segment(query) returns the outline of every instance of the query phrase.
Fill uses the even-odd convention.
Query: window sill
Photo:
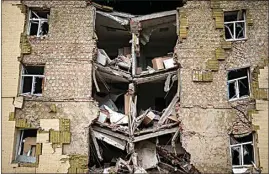
[[[23,93],[19,94],[19,96],[28,97],[42,97],[42,94],[30,94],[26,93]]]
[[[246,41],[248,39],[246,38],[242,38],[240,39],[225,39],[225,41],[229,41],[233,42],[238,41]]]
[[[253,167],[253,165],[249,164],[251,165],[232,165],[232,168],[238,168],[249,167]]]
[[[34,40],[32,41],[37,40],[43,40],[47,38],[49,36],[47,35],[38,36],[34,35],[27,35],[27,36],[29,40]]]
[[[247,97],[235,98],[233,99],[229,99],[229,102],[238,101],[248,99],[251,97],[249,96],[245,96]]]

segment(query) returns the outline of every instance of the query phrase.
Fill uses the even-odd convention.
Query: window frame
[[[40,75],[28,74],[24,74],[25,70],[24,66],[22,66],[21,75],[20,93],[20,95],[24,95],[22,96],[27,95],[38,96],[42,96],[42,93],[36,93],[35,95],[34,91],[35,92],[34,90],[35,86],[36,78],[41,78],[42,80],[43,81],[45,77],[45,75]],[[32,81],[30,95],[29,92],[23,93],[24,79],[24,77],[32,77]],[[45,68],[43,65],[42,68],[43,66],[45,70]]]
[[[246,18],[246,13],[247,12],[243,11],[243,18],[244,18],[243,20],[239,20],[226,22],[224,20],[224,32],[225,34],[224,35],[226,41],[240,41],[245,40],[247,39],[247,35],[245,34],[247,34],[246,29],[247,31]],[[236,36],[236,23],[244,23],[244,38],[235,38]],[[226,25],[227,24],[233,24],[233,31],[234,35],[230,35],[233,37],[230,39],[226,39],[225,32]],[[224,11],[224,16],[225,18],[225,13],[228,13],[233,11],[227,11],[225,12]]]
[[[32,17],[32,13],[35,13],[34,10],[29,9],[28,20],[28,24],[27,33],[29,36],[33,36],[40,37],[45,35],[41,34],[40,33],[42,26],[42,24],[45,22],[47,22],[48,25],[48,18],[46,19],[47,18],[43,18],[37,17],[39,18]],[[37,33],[36,35],[30,35],[31,29],[32,22],[33,24],[34,22],[38,22],[38,26]],[[38,16],[37,14],[34,15]]]
[[[246,99],[250,97],[251,96],[251,92],[250,77],[250,67],[246,67],[237,69],[229,70],[228,69],[228,73],[231,71],[240,70],[238,69],[243,69],[247,68],[247,76],[244,76],[237,78],[229,80],[228,79],[228,74],[227,76],[227,85],[228,99],[229,101],[233,101],[237,100]],[[246,77],[248,80],[249,95],[247,96],[240,97],[239,94],[240,96],[239,85],[239,80],[245,79]],[[235,89],[236,87],[235,92],[236,98],[230,98],[229,87],[230,83],[235,83]]]
[[[254,138],[255,138],[254,133],[250,133],[252,134],[252,141],[250,141],[242,143],[235,144],[231,144],[231,136],[229,136],[229,147],[231,160],[233,158],[232,153],[232,147],[240,146],[240,151],[241,151],[240,155],[244,154],[243,153],[243,145],[251,144],[253,148],[253,164],[247,164],[245,166],[244,161],[244,156],[241,156],[241,161],[242,165],[234,165],[232,164],[232,168],[236,168],[247,167],[254,166],[252,165],[257,163],[256,162],[256,156]],[[230,161],[232,162],[232,160]]]
[[[15,144],[15,153],[14,158],[12,162],[15,163],[29,163],[33,164],[37,162],[37,158],[36,156],[20,155],[22,150],[23,150],[22,147],[23,142],[24,144],[23,140],[24,132],[30,129],[17,129],[17,132]],[[24,156],[24,158],[25,158],[31,159],[32,157],[32,162],[28,162],[22,161],[19,160],[20,156]]]

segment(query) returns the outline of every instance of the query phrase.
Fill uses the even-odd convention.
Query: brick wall
[[[218,70],[213,72],[213,82],[193,82],[193,69],[207,70],[207,61],[215,58],[215,50],[220,47],[223,40],[223,31],[215,28],[215,20],[212,15],[211,1],[188,1],[186,5],[179,9],[180,13],[186,14],[187,22],[187,37],[178,44],[176,49],[178,60],[182,67],[180,76],[181,86],[179,115],[182,120],[183,130],[181,138],[184,147],[191,155],[191,160],[200,171],[205,172],[231,172],[231,164],[229,152],[229,134],[233,129],[232,125],[237,119],[238,113],[231,108],[231,104],[236,104],[236,102],[228,102],[227,89],[227,70],[232,69],[250,66],[251,72],[262,60],[262,58],[268,58],[268,3],[264,1],[220,1],[220,9],[227,11],[243,9],[249,9],[249,13],[253,20],[253,26],[247,26],[247,39],[243,41],[233,41],[231,49],[225,49],[224,56],[226,60],[218,61]],[[245,131],[241,126],[239,132]]]
[[[253,124],[258,126],[259,127],[257,131],[258,137],[258,141],[257,143],[259,155],[259,159],[260,165],[262,168],[262,173],[268,173],[268,125],[268,101],[264,100],[256,100],[256,108],[258,112],[256,114],[252,114],[253,122]],[[260,70],[259,79],[259,87],[262,88],[267,88],[268,90],[268,66]]]
[[[3,108],[3,114],[6,119],[4,129],[6,136],[2,137],[9,140],[3,147],[6,158],[2,163],[4,167],[4,172],[22,172],[39,173],[50,172],[67,173],[70,167],[78,171],[78,166],[72,166],[69,162],[69,156],[74,154],[87,156],[89,151],[88,135],[89,136],[88,128],[91,122],[97,115],[97,108],[96,104],[91,98],[92,79],[91,74],[92,62],[92,52],[94,51],[96,44],[93,38],[94,29],[93,10],[92,6],[87,6],[85,1],[23,1],[23,4],[29,7],[33,7],[50,8],[49,27],[49,32],[46,36],[39,38],[28,36],[27,39],[30,43],[31,53],[20,56],[20,34],[24,32],[24,20],[27,15],[27,11],[23,13],[18,7],[11,5],[16,2],[6,1],[1,3],[5,5],[3,13],[3,22],[7,25],[3,30],[4,45],[3,50],[3,62],[5,66],[3,75],[7,74],[3,79],[7,85],[3,90],[5,96],[16,97],[19,80],[19,64],[18,57],[24,65],[45,65],[45,73],[44,90],[41,97],[24,97],[23,109],[16,108],[15,113],[15,119],[25,119],[34,128],[44,129],[40,124],[40,119],[49,119],[66,118],[70,120],[71,143],[67,144],[55,149],[50,142],[43,142],[42,153],[39,157],[39,163],[37,167],[19,167],[18,164],[11,164],[14,147],[9,145],[14,143],[15,125],[15,121],[8,121],[9,112],[14,112],[14,108],[12,104],[13,98],[5,100],[6,104]],[[51,112],[50,105],[56,105],[57,112]],[[51,126],[48,122],[45,127]]]

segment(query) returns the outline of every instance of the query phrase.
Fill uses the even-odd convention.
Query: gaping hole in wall
[[[50,11],[48,10],[39,9],[35,8],[31,8],[29,11],[28,26],[28,34],[32,36],[38,36],[36,37],[42,36],[48,34],[49,27],[48,23],[48,19],[50,14]]]
[[[111,138],[111,136],[105,134],[99,133],[101,132],[93,131],[96,141],[94,143],[93,140],[91,136],[90,141],[90,155],[91,153],[90,158],[89,167],[99,168],[104,166],[106,168],[111,166],[115,166],[116,164],[117,159],[120,158],[125,159],[127,156],[127,152],[119,148],[121,148],[122,147],[115,147],[115,144],[118,144],[120,146],[120,143],[115,139]],[[97,144],[98,150],[100,157],[96,152],[96,146],[94,146],[94,144],[95,143]],[[114,143],[114,145],[111,145],[111,143]],[[101,157],[102,160],[98,159]]]
[[[97,45],[98,49],[96,58],[96,62],[101,65],[107,67],[122,70],[128,73],[132,71],[132,75],[148,74],[157,71],[169,69],[177,67],[177,65],[173,58],[174,58],[174,47],[176,44],[177,39],[176,28],[176,7],[175,5],[171,11],[160,10],[161,12],[142,16],[113,11],[113,10],[95,4],[97,9],[96,14],[95,26],[97,38]]]
[[[35,163],[36,161],[36,143],[37,129],[20,129],[22,130],[17,130],[16,147],[16,151],[15,160],[16,162],[27,163]]]
[[[180,0],[176,1],[165,1],[165,2],[157,0],[150,0],[136,1],[132,1],[112,0],[106,1],[102,0],[94,0],[94,2],[99,3],[97,4],[113,7],[113,8],[115,11],[119,11],[136,15],[142,15],[147,14],[164,11],[174,10],[177,8],[175,7],[179,7],[183,6],[184,2],[185,1]],[[134,8],[137,7],[139,8]]]
[[[148,19],[143,19],[139,17],[135,18],[134,17],[134,21],[140,21],[142,29],[139,34],[140,48],[140,52],[136,53],[137,66],[138,70],[140,68],[144,71],[150,67],[157,71],[171,68],[175,67],[175,63],[173,59],[174,48],[176,44],[177,39],[176,28],[176,16],[175,11],[170,11],[163,13],[158,13],[162,16],[156,18],[155,15],[148,15]],[[139,74],[139,72],[136,73]]]
[[[233,135],[231,135],[230,140],[231,144],[230,146],[232,158],[232,164],[234,167],[238,166],[249,165],[253,165],[251,164],[255,163],[254,156],[254,152],[253,135],[251,132],[251,134],[241,137],[236,137]]]
[[[44,72],[44,66],[24,66],[23,68],[22,66],[21,83],[21,95],[35,95],[39,96],[42,95],[43,88]]]
[[[226,12],[225,11],[224,16],[225,36],[226,40],[233,40],[244,39],[246,36],[246,31],[245,29],[246,25],[245,14],[246,16],[245,10],[240,10],[238,11],[232,11]]]
[[[250,95],[249,72],[249,68],[241,68],[243,69],[238,69],[229,71],[228,74],[228,85],[229,99],[231,100],[248,97]]]
[[[165,85],[165,81],[158,81],[156,82],[146,83],[138,85],[137,88],[136,92],[137,96],[137,111],[138,115],[142,115],[144,113],[149,109],[150,109],[150,111],[154,113],[154,118],[152,117],[147,116],[147,120],[146,120],[139,126],[142,127],[147,126],[151,126],[158,123],[158,121],[160,118],[164,110],[168,107],[171,102],[177,91],[177,81],[170,86],[170,90],[166,92],[164,91]],[[173,120],[172,116],[176,117],[176,115],[171,116],[172,120],[168,119],[167,121],[171,123],[171,122],[175,121]],[[175,120],[178,118],[174,118]]]
[[[97,58],[98,63],[104,66],[108,65],[112,67],[118,67],[127,71],[130,69],[131,63],[130,61],[131,57],[131,45],[129,42],[131,39],[131,35],[128,28],[128,21],[126,17],[122,17],[114,15],[114,16],[109,13],[107,13],[100,11],[96,11],[96,33],[98,38],[97,45],[98,49]]]
[[[125,112],[124,104],[125,106],[124,96],[128,89],[128,84],[126,83],[111,83],[103,82],[107,85],[105,86],[102,82],[98,81],[100,91],[98,92],[97,93],[95,86],[93,89],[93,98],[97,101],[98,101],[101,114],[104,116],[108,114],[107,112],[112,113],[118,113],[125,114],[126,110]],[[98,120],[101,122],[105,122],[107,120]]]
[[[173,172],[177,170],[186,173],[197,170],[189,163],[189,157],[184,151],[177,138],[180,132],[178,116],[179,97],[177,93],[178,83],[177,85],[178,65],[175,60],[174,47],[177,41],[176,26],[176,9],[178,5],[166,9],[167,6],[160,6],[160,10],[148,8],[146,14],[159,11],[157,13],[146,15],[135,15],[145,13],[137,9],[133,8],[136,12],[134,15],[116,11],[109,7],[101,6],[105,4],[91,3],[97,8],[95,26],[97,38],[97,50],[95,60],[93,64],[93,97],[99,104],[99,111],[98,116],[92,123],[90,127],[90,155],[89,160],[91,161],[90,168],[91,172],[137,173],[141,173],[157,171],[161,172],[166,171]],[[175,163],[171,162],[176,158],[178,161]],[[137,1],[138,4],[143,4],[143,1]],[[162,161],[158,160],[161,154]],[[125,9],[127,13],[130,9]],[[159,136],[164,136],[158,140]],[[166,149],[169,145],[170,149]]]

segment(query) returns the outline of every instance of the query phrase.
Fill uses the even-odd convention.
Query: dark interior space
[[[98,13],[96,15],[96,28],[95,26],[97,36],[98,38],[97,45],[99,49],[103,49],[109,57],[111,59],[115,59],[118,55],[118,49],[120,48],[127,47],[131,47],[131,45],[129,42],[131,39],[131,35],[128,29],[123,26],[119,23],[114,20],[113,20],[108,17]]]
[[[127,153],[126,152],[115,147],[103,141],[101,141],[97,139],[97,141],[101,155],[103,159],[103,161],[100,161],[97,156],[95,148],[92,142],[90,142],[90,146],[89,167],[91,167],[95,166],[97,168],[102,167],[105,165],[107,167],[116,165],[116,160],[119,158],[125,159],[127,157]],[[92,141],[92,138],[90,140]]]
[[[33,78],[31,77],[23,77],[23,86],[22,93],[24,93],[31,92],[32,86],[32,82]]]
[[[137,97],[138,95],[137,102],[137,108],[138,114],[148,109],[149,108],[156,111],[161,112],[169,105],[176,93],[177,89],[177,82],[176,80],[168,93],[164,92],[164,81],[156,81],[158,82],[141,84],[137,86]]]
[[[26,66],[22,68],[24,68],[24,71],[22,75],[22,93],[29,93],[33,92],[33,94],[41,94],[42,92],[43,81],[43,77],[35,76],[31,76],[34,75],[43,75],[44,73],[44,66]],[[33,82],[34,79],[34,84]],[[32,88],[33,86],[33,90]]]
[[[37,78],[39,77],[35,78],[35,83],[34,94],[38,94],[42,93],[42,88],[43,78]]]
[[[249,68],[243,68],[241,69],[233,70],[228,72],[228,80],[230,80],[229,84],[228,82],[229,95],[229,99],[231,99],[237,96],[237,94],[236,90],[238,87],[239,91],[238,97],[249,96],[250,92],[249,85],[249,81],[248,74]],[[234,79],[238,79],[236,80],[232,80]],[[237,78],[242,78],[240,79]]]
[[[30,35],[37,35],[38,29],[38,22],[31,22],[30,25]]]
[[[254,135],[250,134],[249,135],[241,137],[233,137],[235,136],[231,135],[231,144],[235,144],[247,142],[252,142],[253,140],[253,136]]]
[[[249,68],[241,68],[243,69],[238,69],[232,70],[228,72],[228,80],[230,80],[246,76],[248,76],[248,72]]]
[[[36,75],[43,75],[44,73],[44,66],[26,66],[22,67],[24,68],[24,74],[28,74],[29,76],[29,74]]]
[[[152,59],[158,57],[168,56],[169,53],[173,53],[174,52],[174,48],[176,44],[177,38],[175,22],[175,19],[174,21],[170,21],[166,26],[160,27],[156,26],[156,27],[152,32],[149,37],[149,42],[144,45],[141,42],[140,45],[141,52],[140,53],[140,57],[137,58],[138,66],[142,68],[143,71],[147,69],[147,66],[153,67],[152,63]]]
[[[98,3],[98,4],[112,7],[116,11],[124,12],[136,15],[141,15],[148,14],[152,13],[165,11],[174,10],[178,7],[179,7],[183,6],[183,1],[181,0],[168,1],[150,0],[151,1],[145,0],[136,1],[132,0],[94,0],[94,2]]]
[[[23,140],[28,137],[36,137],[37,135],[37,129],[27,129],[20,131],[20,133],[22,137],[21,139]],[[21,148],[22,149],[24,148],[24,143],[22,143]],[[23,155],[23,150],[22,151],[21,149],[20,155]]]
[[[115,111],[124,114],[124,94],[127,92],[128,88],[128,84],[126,83],[107,83],[107,84],[109,87],[109,91],[106,89],[104,85],[100,82],[98,82],[99,88],[100,88],[100,92],[98,92],[97,93],[96,88],[93,84],[93,98],[97,101],[98,101],[100,109],[104,107],[101,105],[106,105],[111,107]]]
[[[239,137],[234,137],[232,134],[230,139],[231,145],[236,145],[232,147],[231,146],[232,158],[232,164],[235,165],[251,165],[254,160],[254,151],[252,143],[253,141],[253,134],[250,134],[245,136]],[[242,146],[239,144],[244,143]],[[243,163],[241,162],[243,161]],[[243,157],[243,160],[242,159]]]
[[[50,11],[47,9],[43,10],[45,9],[35,8],[31,8],[30,22],[29,25],[30,29],[29,34],[32,35],[46,35],[48,32],[49,28],[48,21],[45,19],[48,19],[50,14]],[[42,19],[41,24],[40,22],[40,26],[39,24],[39,20],[37,19]],[[40,32],[39,34],[38,32],[38,28]]]

